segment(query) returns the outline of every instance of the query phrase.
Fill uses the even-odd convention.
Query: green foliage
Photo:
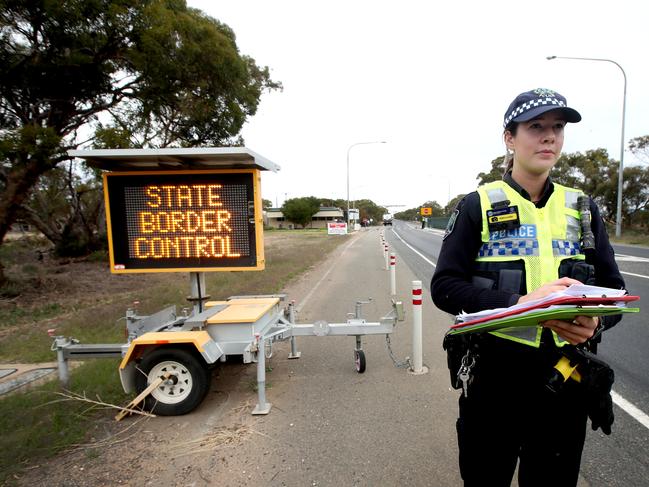
[[[359,209],[359,218],[362,222],[365,219],[369,221],[371,219],[375,225],[382,223],[382,214],[389,212],[386,208],[378,205],[371,200],[365,199],[360,200],[350,201],[350,208],[355,208]],[[322,198],[320,201],[322,206],[340,208],[346,213],[347,207],[347,200],[343,199],[334,199]]]
[[[444,215],[447,216],[451,216],[451,215],[457,206],[460,201],[467,195],[465,194],[459,194],[449,201],[449,203],[445,206],[444,211]]]
[[[562,155],[552,172],[552,179],[562,184],[581,189],[596,201],[605,220],[614,221],[616,217],[618,188],[619,162],[609,157],[605,149],[599,149]],[[642,225],[646,223],[649,200],[649,168],[640,166],[628,166],[624,168],[622,213],[623,221],[628,225]]]
[[[93,148],[98,149],[116,149],[137,148],[133,135],[127,128],[115,126],[105,126],[99,122],[94,132]]]
[[[480,172],[477,177],[478,182],[478,186],[486,184],[490,182],[501,180],[505,169],[505,156],[501,156],[491,161],[491,168],[489,172]]]
[[[70,164],[67,169],[61,165],[43,174],[22,207],[19,215],[49,239],[55,247],[56,254],[60,256],[81,256],[93,251],[106,248],[105,227],[101,181],[96,173],[89,171],[82,173]]]
[[[440,204],[435,201],[427,201],[421,206],[423,207],[427,207],[431,208],[432,211],[430,216],[433,217],[439,217],[444,216],[444,210],[440,205]]]
[[[262,208],[264,209],[273,208],[272,201],[267,199],[262,199]]]
[[[623,209],[624,221],[631,225],[643,226],[645,228],[649,228],[649,167],[632,166],[624,168],[623,181]]]
[[[615,221],[617,209],[619,162],[610,157],[605,149],[599,148],[583,152],[567,153],[561,156],[551,173],[553,181],[566,186],[578,188],[595,200],[605,221]],[[623,183],[623,195],[622,214],[625,224],[631,226],[649,226],[649,167],[637,166],[628,166],[624,168]],[[499,157],[491,161],[491,168],[489,172],[480,172],[477,177],[480,185],[502,178],[504,167],[504,157]],[[630,150],[640,157],[646,155],[649,148],[649,135],[632,139],[629,144]],[[445,209],[448,214],[463,195],[458,195]]]
[[[353,201],[355,208],[359,209],[359,217],[360,221],[367,220],[372,220],[374,224],[380,224],[382,221],[382,215],[390,211],[383,207],[376,204],[371,200],[365,199]]]
[[[411,221],[416,220],[420,220],[419,207],[415,208],[412,208],[398,212],[394,214],[394,218],[400,220]]]
[[[95,132],[95,147],[147,147],[229,145],[242,143],[239,133],[246,120],[256,113],[262,91],[282,88],[280,84],[271,79],[268,68],[258,66],[253,59],[239,52],[233,31],[226,25],[186,5],[185,0],[110,0],[64,1],[0,0],[0,167],[0,243],[14,221],[29,204],[26,200],[41,176],[68,158],[67,151],[83,142],[78,135]],[[75,207],[74,218],[83,219],[83,213]],[[68,196],[78,207],[73,190]],[[0,265],[0,284],[4,280]]]
[[[285,201],[282,207],[282,212],[286,220],[302,226],[303,228],[312,221],[312,217],[319,211],[320,205],[320,200],[312,196],[308,197],[292,198]]]
[[[422,220],[420,209],[426,207],[432,209],[432,213],[429,217],[439,217],[444,216],[444,210],[438,202],[428,200],[418,207],[409,209],[395,213],[395,218],[402,220],[411,221],[415,220],[420,221]]]
[[[645,135],[631,139],[629,143],[629,149],[640,161],[645,163],[649,163],[649,135]]]

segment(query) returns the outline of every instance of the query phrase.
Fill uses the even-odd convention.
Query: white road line
[[[436,264],[434,263],[425,256],[418,251],[406,242],[405,241],[393,228],[392,231],[397,237],[400,240],[409,248],[427,262],[435,268]]]
[[[612,400],[615,404],[640,423],[646,428],[649,429],[649,416],[641,410],[618,394],[614,391],[611,391]]]
[[[632,276],[637,277],[648,279],[649,279],[649,276],[640,274],[633,273],[622,271],[619,272],[622,274],[628,275]]]
[[[649,263],[649,258],[647,258],[635,256],[624,254],[617,254],[616,252],[615,257],[616,261],[635,262]]]
[[[614,391],[611,391],[612,401],[619,407],[633,418],[649,429],[649,415],[648,415]],[[391,230],[395,235],[400,240],[409,248],[423,259],[434,267],[437,265],[435,264],[410,245],[393,229]],[[620,273],[649,279],[649,276],[625,272]]]
[[[335,267],[338,261],[338,258],[334,262],[302,300],[295,308],[296,312],[300,312],[307,302],[312,296],[320,285],[327,277]],[[352,239],[344,248],[340,254],[341,257],[358,239],[358,237]]]

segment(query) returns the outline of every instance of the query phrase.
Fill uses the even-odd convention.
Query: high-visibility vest
[[[558,279],[560,262],[567,259],[585,260],[580,244],[581,231],[577,197],[584,195],[581,191],[554,183],[554,191],[543,208],[538,208],[503,181],[496,181],[477,188],[480,197],[482,216],[482,245],[475,260],[485,262],[507,262],[522,260],[525,268],[526,288],[528,293],[547,282]],[[509,206],[517,206],[520,225],[516,230],[489,231],[486,213],[495,204],[509,199]],[[536,326],[532,327],[499,330],[490,333],[499,337],[536,347],[540,346],[542,329]],[[554,341],[558,347],[567,343],[553,332]]]

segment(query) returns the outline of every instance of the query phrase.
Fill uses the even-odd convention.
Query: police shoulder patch
[[[455,209],[448,221],[445,233],[443,239],[443,240],[447,238],[452,232],[454,228],[455,223],[459,214],[459,209]]]

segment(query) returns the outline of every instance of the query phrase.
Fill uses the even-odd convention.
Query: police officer
[[[504,116],[504,140],[507,150],[507,167],[502,181],[492,182],[467,195],[458,205],[449,221],[431,287],[433,300],[437,307],[452,314],[504,307],[543,297],[579,282],[619,289],[625,288],[604,225],[595,203],[580,191],[552,182],[550,174],[562,151],[565,124],[579,122],[582,115],[568,106],[563,96],[551,90],[537,89],[519,94],[509,106]],[[603,318],[579,316],[573,321],[548,320],[540,327],[469,335],[472,343],[464,344],[470,351],[471,371],[466,392],[460,396],[457,426],[460,471],[466,486],[510,486],[517,463],[519,485],[573,486],[577,483],[588,413],[587,399],[581,384],[569,379],[559,391],[551,392],[546,385],[548,375],[565,345],[590,344],[598,340],[601,331],[615,324],[620,317]],[[582,225],[589,211],[590,225]]]

